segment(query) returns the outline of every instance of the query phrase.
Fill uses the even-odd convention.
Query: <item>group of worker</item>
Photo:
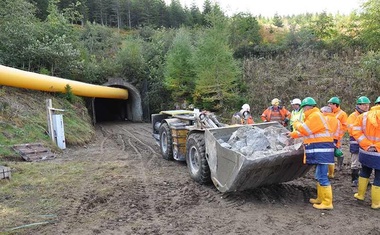
[[[380,95],[376,100],[374,106],[370,108],[370,100],[367,96],[362,96],[357,99],[356,103],[355,110],[349,115],[340,108],[340,99],[337,97],[333,97],[328,100],[328,104],[320,109],[317,106],[317,102],[311,97],[307,97],[302,100],[296,98],[291,101],[293,112],[289,112],[285,107],[280,105],[280,100],[276,98],[272,100],[271,106],[264,110],[261,116],[262,122],[277,121],[283,125],[289,127],[290,131],[287,135],[290,138],[303,138],[305,154],[304,159],[304,163],[316,166],[315,176],[317,183],[317,198],[309,200],[315,209],[333,209],[332,199],[333,199],[332,187],[329,179],[334,177],[335,170],[338,171],[342,170],[344,157],[341,149],[342,139],[347,130],[350,139],[351,167],[351,176],[352,186],[357,187],[358,192],[354,194],[354,198],[363,201],[369,184],[369,179],[373,171],[375,172],[374,179],[371,188],[371,208],[376,209],[380,209]],[[236,113],[233,118],[240,121],[241,124],[253,124],[254,122],[250,112],[250,108],[248,104],[244,104],[240,112]],[[336,170],[335,167],[335,156],[337,159]]]
[[[288,126],[292,129],[292,123],[298,119],[302,120],[303,116],[302,110],[300,107],[301,103],[301,99],[296,99],[292,100],[291,104],[293,109],[292,112],[288,111],[285,106],[281,106],[280,103],[281,102],[277,97],[271,101],[272,105],[265,109],[261,116],[263,122],[277,121],[284,126]],[[239,112],[235,113],[232,118],[232,124],[253,124],[254,121],[250,112],[250,107],[248,104],[244,104]]]
[[[288,125],[290,120],[291,114],[284,106],[280,106],[280,101],[278,98],[274,98],[271,103],[273,105],[264,110],[263,115],[262,113],[261,118],[263,122],[276,121],[280,122],[282,125],[286,126]],[[232,118],[232,124],[252,124],[255,122],[254,121],[250,112],[250,107],[248,104],[244,104],[239,112],[235,113]]]

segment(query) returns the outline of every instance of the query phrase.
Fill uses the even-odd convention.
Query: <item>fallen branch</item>
[[[7,232],[19,229],[30,227],[34,226],[47,224],[51,223],[55,223],[58,221],[54,220],[52,221],[46,221],[34,223],[24,225],[8,229],[5,230],[5,232]]]

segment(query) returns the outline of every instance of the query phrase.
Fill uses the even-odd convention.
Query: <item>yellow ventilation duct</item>
[[[101,98],[124,99],[128,99],[128,91],[125,89],[109,87],[104,86],[85,83],[56,77],[29,72],[4,66],[0,65],[0,85],[4,85],[14,87],[51,92],[59,92],[64,93],[66,92],[65,88],[68,84],[71,88],[72,93],[78,96],[91,97]]]

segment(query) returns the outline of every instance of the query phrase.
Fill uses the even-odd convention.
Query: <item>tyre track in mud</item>
[[[91,152],[98,152],[95,154],[87,155],[80,161],[103,162],[110,162],[105,164],[114,164],[118,162],[126,166],[129,171],[134,172],[127,174],[129,180],[122,182],[114,180],[121,180],[126,177],[122,175],[100,179],[109,187],[114,188],[113,192],[103,195],[99,195],[98,191],[89,187],[85,187],[79,196],[80,200],[73,203],[73,210],[67,210],[64,214],[69,215],[67,219],[67,224],[62,231],[71,231],[74,233],[83,233],[82,229],[72,229],[69,224],[76,223],[87,223],[84,227],[89,226],[86,218],[94,216],[102,210],[108,210],[120,216],[104,222],[96,226],[94,232],[112,231],[127,221],[149,221],[149,224],[153,224],[152,229],[146,227],[144,231],[149,231],[155,233],[156,229],[153,227],[159,227],[159,217],[155,210],[155,202],[150,195],[155,195],[150,186],[148,174],[147,163],[153,159],[158,158],[157,150],[151,147],[154,142],[144,138],[139,138],[139,133],[144,132],[138,129],[143,125],[125,124],[109,124],[107,123],[96,126],[97,143],[91,144],[92,148]],[[118,207],[125,207],[125,210],[119,211]],[[137,234],[140,232],[131,230],[129,232]]]
[[[101,155],[105,155],[108,151],[106,150],[111,149],[113,154],[114,154],[117,149],[120,151],[117,155],[116,153],[116,158],[122,160],[129,157],[129,153],[126,150],[126,144],[121,133],[116,132],[115,134],[114,129],[115,128],[108,128],[111,126],[107,125],[98,125],[97,128],[102,135],[102,138],[99,145]],[[100,138],[99,134],[97,137]]]
[[[141,139],[136,137],[137,135],[138,134],[142,135],[141,131],[140,133],[136,133],[134,134],[125,128],[123,126],[122,130],[126,132],[128,135],[128,137],[132,137],[134,139],[139,143],[145,147],[149,150],[150,150],[151,153],[157,157],[159,156],[159,155],[155,149],[154,149],[149,145],[143,142]],[[143,156],[140,153],[141,157]],[[152,138],[151,135],[150,138]],[[135,151],[137,150],[136,148]]]
[[[125,136],[129,138],[128,143],[137,155],[140,160],[139,165],[142,169],[141,173],[143,178],[145,193],[149,199],[149,211],[146,212],[151,214],[153,221],[151,221],[149,226],[143,226],[139,229],[132,232],[139,234],[145,234],[143,231],[148,229],[152,231],[154,227],[158,227],[167,224],[168,232],[174,232],[179,228],[170,228],[175,224],[178,219],[178,214],[183,214],[195,207],[201,206],[205,204],[209,207],[218,207],[223,201],[215,187],[212,185],[199,185],[190,178],[185,162],[167,161],[163,159],[155,140],[151,134],[151,130],[145,131],[120,125],[119,129],[122,129]],[[169,164],[170,178],[166,180],[162,177]],[[154,170],[158,170],[159,174],[156,179]],[[147,154],[154,155],[147,158]],[[156,232],[163,233],[162,229]],[[181,225],[184,228],[189,225]],[[176,180],[177,176],[180,180]]]
[[[165,161],[159,153],[159,149],[153,137],[139,127],[143,126],[136,127],[123,125],[116,125],[107,131],[106,136],[122,133],[122,138],[125,145],[125,152],[129,153],[128,161],[134,162],[134,166],[139,169],[138,173],[133,176],[137,179],[142,179],[135,181],[133,193],[144,199],[138,203],[137,207],[141,209],[142,213],[134,219],[145,221],[145,223],[130,230],[134,234],[144,234],[148,231],[155,233],[159,232],[162,224],[166,224],[170,227],[172,223],[171,221],[175,221],[177,216],[173,216],[173,212],[186,208],[196,206],[203,200],[203,196],[199,196],[195,188],[199,188],[194,182],[188,183],[189,178],[186,173],[186,182],[177,182],[174,178],[184,174],[187,170],[183,163],[172,161]],[[130,213],[126,212],[118,219],[126,221],[130,217]],[[169,178],[165,181],[166,168],[173,179]],[[111,137],[110,140],[118,139],[115,137]],[[119,223],[120,228],[125,225]],[[102,230],[110,226],[103,226]],[[208,193],[210,199],[212,194]],[[102,147],[107,147],[104,143]]]
[[[141,171],[139,171],[145,185],[148,185],[148,177],[149,179],[147,172],[149,171],[146,166],[144,158],[144,156],[141,151],[145,151],[147,149],[151,152],[150,159],[148,159],[148,162],[152,160],[153,158],[158,156],[158,155],[154,149],[147,144],[145,144],[142,140],[138,138],[124,127],[120,127],[127,135],[123,137],[125,140],[126,138],[129,145],[135,152],[140,160],[139,164],[140,166]],[[150,196],[150,195],[154,195],[152,189],[149,187],[144,187],[145,191],[144,194],[149,195],[148,200],[150,211],[154,219],[153,221],[158,224],[158,218],[154,210],[154,200],[153,202]],[[141,147],[138,145],[143,145],[141,146],[146,147],[141,149],[140,151]],[[137,141],[137,144],[133,143]],[[130,140],[132,139],[136,141],[134,141]]]
[[[149,221],[151,227],[159,227],[160,222],[159,215],[156,211],[155,208],[156,201],[154,197],[155,193],[152,187],[150,187],[150,181],[149,170],[147,167],[148,163],[158,157],[157,151],[151,147],[149,142],[147,143],[146,139],[140,137],[144,131],[140,130],[142,125],[137,126],[132,124],[122,125],[113,125],[111,131],[114,132],[116,131],[118,136],[123,144],[122,151],[128,154],[127,159],[128,161],[132,161],[134,166],[138,169],[136,174],[133,176],[137,179],[135,182],[134,189],[136,194],[141,196],[145,200],[136,203],[147,205],[141,207],[143,211],[143,216],[141,219]],[[154,233],[157,230],[145,228],[147,230]],[[130,232],[138,233],[142,229],[138,229]],[[124,219],[130,215],[128,213],[123,215]]]
[[[127,133],[127,136],[132,137],[128,142],[141,159],[140,166],[144,169],[141,174],[143,174],[146,192],[149,197],[150,213],[154,216],[155,220],[149,227],[156,226],[168,223],[169,228],[173,223],[169,221],[175,221],[177,216],[173,216],[173,212],[184,210],[189,207],[198,206],[205,198],[216,199],[215,194],[210,193],[210,190],[204,190],[202,185],[199,185],[192,181],[187,174],[185,176],[187,180],[184,182],[177,182],[175,178],[187,172],[187,169],[183,162],[169,161],[165,161],[162,157],[157,144],[152,136],[148,134],[151,130],[144,132],[133,129],[131,131],[124,127],[123,131]],[[174,179],[162,180],[152,180],[153,176],[151,167],[156,168],[166,164],[174,165],[170,174]],[[145,154],[141,153],[140,143],[143,146],[142,151],[146,152],[147,148],[153,156],[144,159]],[[131,139],[138,142],[138,145],[133,145]],[[149,138],[150,144],[145,144],[146,138]],[[151,144],[157,146],[156,150],[151,147]],[[148,228],[144,228],[141,230],[145,230]],[[189,184],[189,179],[192,184]],[[145,139],[141,139],[142,136]],[[163,172],[160,169],[159,172]]]

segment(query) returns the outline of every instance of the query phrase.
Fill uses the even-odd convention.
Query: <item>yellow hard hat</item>
[[[274,98],[271,102],[272,105],[274,106],[278,106],[280,104],[280,100],[278,98]]]

